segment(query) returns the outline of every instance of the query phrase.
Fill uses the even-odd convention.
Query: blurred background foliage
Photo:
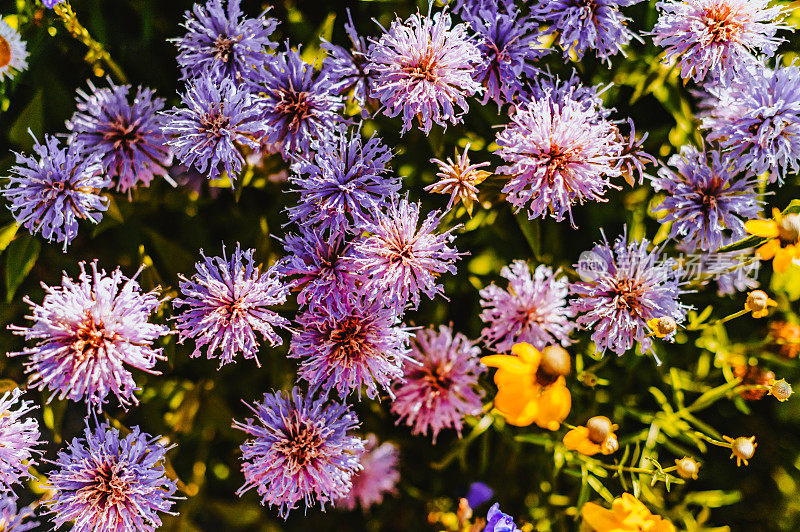
[[[696,530],[727,526],[734,530],[800,530],[800,400],[747,402],[725,387],[722,399],[694,412],[695,420],[731,437],[757,435],[758,447],[749,467],[736,467],[725,449],[705,446],[690,435],[693,424],[673,411],[731,379],[731,357],[757,363],[799,386],[796,360],[778,356],[767,335],[770,320],[797,321],[798,267],[772,287],[780,308],[767,320],[745,318],[697,332],[681,332],[676,343],[656,346],[663,365],[636,353],[596,360],[586,334],[572,347],[577,369],[568,382],[574,406],[568,422],[578,425],[593,415],[607,415],[621,427],[618,433],[629,463],[647,463],[646,456],[667,465],[687,453],[701,460],[700,479],[666,489],[661,481],[651,488],[646,477],[613,478],[613,473],[566,456],[558,436],[534,427],[522,429],[505,425],[501,418],[468,421],[462,441],[451,431],[441,434],[436,445],[395,425],[387,402],[362,401],[356,407],[364,433],[373,432],[401,447],[401,479],[397,494],[369,512],[295,511],[286,522],[260,504],[254,491],[237,498],[235,491],[243,482],[239,462],[243,434],[231,428],[231,418],[242,419],[249,413],[243,403],[260,399],[266,390],[292,387],[296,363],[285,358],[286,348],[262,349],[260,369],[247,360],[218,369],[215,361],[189,358],[192,345],[176,346],[173,336],[163,340],[168,361],[157,365],[164,375],[136,374],[141,404],[127,411],[111,407],[105,412],[118,424],[164,435],[179,445],[167,455],[186,499],[177,504],[178,517],[167,517],[163,530],[425,530],[430,511],[452,509],[473,480],[491,485],[504,511],[531,524],[534,530],[574,530],[579,504],[639,488],[642,499],[684,528]],[[19,351],[22,341],[4,328],[25,321],[23,294],[38,302],[44,295],[39,283],[59,284],[62,270],[76,276],[78,261],[97,258],[107,270],[119,265],[130,276],[142,262],[148,266],[140,278],[145,290],[160,285],[166,298],[175,296],[178,272],[191,273],[200,248],[217,255],[223,242],[256,248],[259,261],[270,265],[281,256],[280,238],[287,220],[283,208],[297,201],[284,180],[286,165],[277,155],[248,170],[242,186],[233,192],[225,183],[194,183],[174,189],[161,178],[128,196],[117,194],[99,226],[83,226],[68,252],[15,229],[8,209],[0,209],[0,265],[3,271],[0,352]],[[476,339],[481,330],[478,290],[499,278],[500,268],[515,259],[568,267],[604,233],[613,239],[626,224],[632,236],[654,238],[660,226],[648,211],[655,194],[647,184],[610,192],[607,203],[585,205],[574,210],[578,229],[550,220],[532,222],[514,213],[498,193],[503,183],[495,176],[481,186],[481,202],[471,220],[460,206],[444,222],[462,225],[455,245],[470,254],[459,264],[459,274],[442,278],[449,300],[438,299],[406,314],[409,324],[422,326],[452,323],[456,330]],[[13,164],[12,151],[30,150],[32,134],[61,133],[74,110],[75,90],[103,82],[105,64],[85,62],[86,46],[71,36],[55,14],[28,0],[3,1],[2,15],[21,30],[30,52],[28,71],[3,85],[0,101],[0,176]],[[559,50],[545,57],[540,65],[564,76],[574,67],[586,84],[613,84],[602,96],[617,119],[634,118],[638,132],[649,132],[645,147],[662,162],[686,143],[701,144],[694,98],[672,69],[660,63],[658,50],[646,36],[607,66],[590,57],[565,65]],[[178,105],[181,87],[171,38],[182,34],[181,22],[191,0],[73,0],[78,19],[113,58],[130,84],[150,86],[171,105]],[[431,157],[442,158],[471,142],[473,159],[500,163],[492,154],[494,134],[508,120],[493,104],[482,106],[473,100],[464,125],[424,134],[415,129],[401,138],[399,121],[381,117],[366,122],[364,133],[377,132],[395,152],[393,164],[412,200],[420,199],[428,210],[444,208],[448,198],[421,190],[435,179]],[[404,17],[427,4],[402,1],[289,0],[272,4],[272,15],[281,22],[274,39],[302,46],[304,59],[321,64],[320,38],[346,45],[343,24],[348,7],[361,34],[374,36],[397,15]],[[47,458],[82,429],[85,405],[54,400],[38,411],[50,443]],[[701,311],[711,304],[714,318],[740,310],[744,296],[718,298],[714,288],[700,288],[685,300]],[[626,9],[636,32],[650,31],[656,19],[655,0]],[[0,357],[0,378],[23,383],[22,360]],[[767,200],[781,209],[799,194],[796,176]],[[785,34],[781,62],[794,61],[800,36]],[[254,17],[267,5],[258,1],[243,0],[243,11]],[[768,287],[773,272],[767,263],[761,270],[762,287]],[[494,394],[494,383],[484,378],[488,398]],[[170,310],[166,304],[157,319],[168,321]],[[281,312],[291,318],[294,308],[288,304]],[[800,8],[789,23],[800,24]]]

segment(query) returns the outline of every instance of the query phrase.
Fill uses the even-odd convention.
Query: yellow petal
[[[777,238],[779,234],[777,223],[773,220],[754,219],[745,222],[745,228],[748,233],[757,236],[771,238]]]
[[[597,532],[609,532],[615,530],[619,530],[621,524],[613,512],[597,504],[590,502],[586,502],[581,509],[581,515],[585,523],[593,530]]]
[[[507,355],[490,355],[481,358],[481,362],[488,367],[495,367],[510,372],[525,374],[535,373],[536,369],[531,370],[531,366],[523,361],[518,357]]]
[[[571,395],[569,389],[566,388],[564,378],[560,377],[556,382],[544,389],[539,399],[539,413],[536,422],[538,426],[553,431],[558,430],[560,425],[569,414],[571,407]]]
[[[512,354],[516,355],[527,364],[534,366],[534,373],[537,369],[541,359],[541,352],[536,349],[531,345],[527,343],[517,343],[512,348]]]
[[[775,254],[780,248],[780,242],[776,239],[767,242],[758,248],[757,247],[756,253],[758,257],[764,260],[769,260],[773,258]]]
[[[787,271],[792,264],[794,255],[792,250],[782,249],[776,250],[776,253],[773,262],[773,269],[775,272],[782,273]]]

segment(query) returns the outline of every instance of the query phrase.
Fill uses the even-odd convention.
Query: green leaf
[[[8,131],[8,138],[14,144],[22,146],[26,148],[32,146],[33,141],[28,132],[29,128],[36,137],[41,137],[44,131],[44,106],[43,91],[39,90],[28,104],[20,113],[15,122],[11,126]]]
[[[776,292],[782,292],[786,294],[790,301],[795,301],[800,299],[800,267],[792,266],[785,272],[774,272],[770,284],[771,291]]]
[[[592,475],[588,475],[587,480],[590,487],[596,492],[605,500],[610,503],[614,500],[614,496],[602,483],[598,478]]]
[[[759,246],[767,240],[765,238],[757,236],[749,236],[737,242],[730,244],[719,249],[716,253],[722,253],[743,250],[753,248]]]
[[[17,232],[19,228],[19,224],[12,222],[0,229],[0,252],[4,251],[8,246],[13,239]]]
[[[37,239],[28,233],[24,233],[19,237],[13,240],[8,247],[6,262],[6,301],[10,302],[19,286],[28,275],[35,264],[41,249],[41,245]]]
[[[800,214],[800,199],[793,199],[789,204],[782,212],[783,215],[792,214]]]

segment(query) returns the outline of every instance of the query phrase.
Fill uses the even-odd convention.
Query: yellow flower
[[[762,290],[756,290],[748,293],[745,305],[745,309],[752,312],[752,316],[755,318],[760,318],[766,316],[768,313],[768,307],[777,306],[777,302],[773,300]]]
[[[677,329],[677,323],[672,317],[668,316],[661,316],[663,317],[650,319],[647,323],[648,327],[652,330],[654,335],[659,338],[664,338],[674,333]]]
[[[748,437],[741,437],[734,439],[727,436],[723,436],[724,440],[731,444],[731,449],[732,453],[730,457],[732,460],[735,456],[738,468],[743,463],[748,466],[749,464],[748,460],[753,457],[757,444],[755,441],[755,436]]]
[[[613,432],[619,427],[612,423],[610,419],[604,416],[596,416],[591,418],[587,421],[586,426],[579,426],[567,432],[562,441],[567,448],[585,455],[590,456],[600,453],[607,455],[614,453],[619,446],[616,434]]]
[[[653,532],[675,532],[675,527],[670,521],[657,515],[652,514],[644,504],[629,493],[625,493],[620,497],[615,499],[610,510],[594,503],[588,502],[584,504],[581,510],[583,521],[595,532],[620,532],[633,531],[638,532],[642,531]]]
[[[756,219],[747,221],[745,225],[746,231],[753,235],[770,239],[756,250],[757,255],[764,260],[773,260],[773,268],[775,272],[784,272],[788,270],[794,259],[800,258],[800,246],[798,242],[800,238],[800,217],[796,214],[782,215],[778,209],[773,209],[773,219],[769,220]]]
[[[498,368],[494,378],[498,391],[495,400],[495,407],[506,419],[508,423],[518,426],[527,426],[533,423],[548,430],[557,430],[571,409],[571,395],[566,386],[564,375],[560,375],[554,380],[539,371],[543,353],[526,343],[520,343],[513,346],[511,355],[500,354],[487,356],[481,359],[486,366]]]

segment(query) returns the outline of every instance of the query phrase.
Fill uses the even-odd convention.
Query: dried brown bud
[[[597,444],[602,444],[613,429],[613,425],[610,419],[604,416],[596,416],[591,418],[587,421],[586,426],[589,432],[588,435],[591,441]]]

